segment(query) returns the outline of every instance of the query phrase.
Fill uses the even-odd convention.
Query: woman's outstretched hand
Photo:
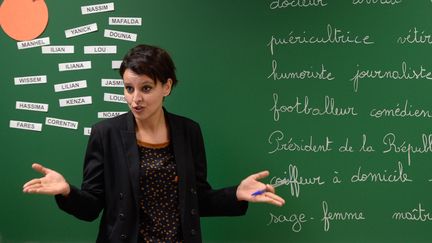
[[[23,192],[28,193],[42,194],[53,195],[61,194],[65,196],[69,195],[70,191],[70,187],[69,185],[61,174],[53,170],[46,168],[39,164],[35,163],[31,165],[33,169],[43,174],[44,176],[40,178],[33,179],[29,181],[23,185]]]
[[[263,171],[258,173],[250,175],[241,182],[237,189],[236,195],[238,200],[242,200],[252,202],[262,202],[271,204],[281,206],[285,204],[285,200],[277,195],[275,193],[275,189],[271,185],[265,184],[257,180],[267,177],[270,173],[267,171]],[[261,193],[256,195],[251,195],[260,190],[265,190]]]

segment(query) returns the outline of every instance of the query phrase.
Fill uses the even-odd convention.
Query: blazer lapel
[[[138,202],[139,194],[139,152],[136,140],[135,123],[133,114],[130,112],[128,112],[127,119],[127,129],[121,131],[121,136],[122,140],[123,148],[126,153],[126,162],[128,167],[130,184],[132,185],[132,189],[134,196],[136,202]]]

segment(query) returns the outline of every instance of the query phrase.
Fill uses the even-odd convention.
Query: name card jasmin
[[[42,124],[40,123],[36,123],[24,121],[10,120],[10,125],[9,123],[10,128],[23,129],[23,130],[40,131],[38,132],[42,131]]]
[[[48,45],[50,45],[50,38],[48,37],[43,38],[35,39],[28,41],[17,42],[17,45],[18,49],[24,49],[36,47]]]
[[[94,32],[98,30],[97,24],[96,23],[92,23],[92,24],[82,26],[66,30],[65,29],[65,34],[66,38],[70,38],[73,37],[90,33]]]
[[[16,109],[22,110],[26,110],[42,112],[48,112],[48,108],[49,106],[48,104],[40,103],[25,102],[21,101],[16,101]]]
[[[76,62],[62,63],[58,64],[59,70],[60,71],[71,71],[78,70],[91,69],[91,61],[84,61],[80,62]]]
[[[123,88],[124,86],[123,80],[121,79],[101,79],[101,86],[104,87],[119,87]]]
[[[54,85],[54,88],[55,92],[59,92],[72,90],[86,88],[87,86],[87,82],[86,80],[82,80],[80,81],[76,81],[64,83]]]

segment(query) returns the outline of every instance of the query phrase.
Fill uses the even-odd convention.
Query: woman
[[[54,195],[58,205],[62,210],[83,220],[92,221],[102,214],[97,242],[201,242],[200,216],[232,216],[246,214],[247,202],[264,202],[280,206],[284,204],[284,200],[275,194],[272,186],[261,183],[257,180],[266,177],[269,173],[265,171],[250,176],[243,180],[239,186],[214,190],[207,181],[206,160],[203,139],[199,125],[192,120],[169,113],[163,107],[163,101],[177,83],[174,64],[167,52],[157,47],[146,45],[138,45],[130,50],[124,58],[120,68],[120,73],[124,81],[124,95],[130,109],[128,113],[102,121],[93,126],[85,155],[83,181],[80,189],[69,184],[62,175],[39,164],[32,164],[33,169],[45,175],[41,178],[33,179],[23,186],[23,192]],[[263,194],[251,195],[258,190],[266,190]]]

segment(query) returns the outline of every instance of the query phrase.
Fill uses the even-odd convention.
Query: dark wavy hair
[[[128,52],[124,57],[119,70],[121,77],[123,77],[124,72],[128,69],[139,75],[146,75],[153,79],[153,80],[161,82],[163,84],[167,83],[168,79],[172,80],[174,87],[178,81],[175,72],[176,68],[168,52],[161,48],[154,46],[141,44],[132,48]]]

